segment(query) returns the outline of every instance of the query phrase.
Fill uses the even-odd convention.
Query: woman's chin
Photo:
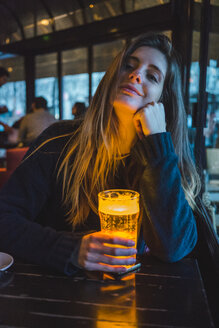
[[[140,106],[136,101],[117,101],[117,99],[114,103],[114,108],[120,111],[124,111],[129,112],[133,114],[137,111]]]

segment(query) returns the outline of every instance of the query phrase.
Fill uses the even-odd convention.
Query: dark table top
[[[9,271],[0,277],[0,327],[31,327],[42,328],[46,327],[77,328],[85,327],[100,328],[136,327],[177,328],[189,328],[193,327],[202,328],[214,327],[209,309],[205,292],[197,263],[195,259],[185,259],[173,264],[163,263],[151,257],[145,257],[140,259],[142,266],[138,273],[128,275],[124,280],[113,280],[99,273],[82,274],[75,277],[68,277],[51,272],[39,266],[16,262]]]

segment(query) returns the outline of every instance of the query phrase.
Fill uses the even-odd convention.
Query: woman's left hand
[[[134,241],[126,238],[115,236],[112,233],[110,234],[99,231],[83,236],[80,247],[78,258],[78,263],[80,267],[89,271],[101,271],[118,273],[119,272],[126,272],[127,268],[123,267],[126,265],[133,265],[136,261],[135,255],[137,251],[134,247]]]
[[[149,103],[144,107],[138,110],[134,115],[133,119],[136,130],[138,135],[140,139],[144,136],[145,136],[158,133],[166,132],[166,126],[165,113],[163,104],[159,102],[159,103],[158,103],[153,102]]]

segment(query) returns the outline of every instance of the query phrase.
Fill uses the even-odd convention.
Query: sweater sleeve
[[[4,187],[1,189],[0,196],[0,250],[9,253],[18,258],[49,267],[68,274],[74,273],[74,269],[69,270],[69,264],[72,260],[73,255],[77,257],[77,252],[82,236],[70,232],[58,231],[48,226],[43,226],[35,221],[37,216],[47,201],[54,183],[54,176],[57,159],[57,142],[51,143],[52,146],[45,146],[35,152],[24,160],[22,164],[18,167]],[[37,143],[30,149],[29,154],[46,138],[41,136]]]
[[[26,127],[26,117],[24,117],[21,122],[18,134],[18,143],[22,143],[21,142],[23,143],[24,139],[25,140],[27,128]]]
[[[197,230],[194,215],[186,199],[181,183],[181,175],[177,164],[178,160],[174,150],[170,133],[166,132],[152,135],[143,138],[142,140],[138,140],[132,150],[132,155],[143,167],[143,172],[140,184],[140,191],[143,209],[143,234],[145,242],[150,250],[151,254],[167,262],[174,262],[179,260],[189,254],[193,249],[197,241]]]

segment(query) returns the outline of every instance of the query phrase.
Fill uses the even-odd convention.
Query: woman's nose
[[[137,83],[141,83],[141,76],[140,72],[136,71],[134,72],[133,72],[129,75],[129,79],[133,82]]]

